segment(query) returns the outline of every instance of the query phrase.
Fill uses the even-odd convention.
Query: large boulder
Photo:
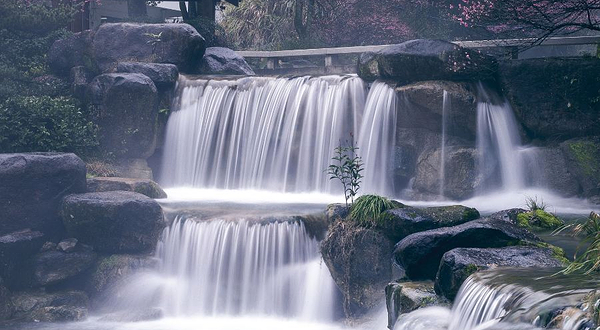
[[[420,39],[389,46],[377,52],[361,54],[358,63],[358,75],[365,80],[373,80],[380,79],[396,81],[400,84],[409,84],[415,82],[434,80],[463,81],[483,81],[495,79],[497,72],[497,62],[492,58],[473,50],[463,48],[445,41]]]
[[[152,80],[158,89],[168,89],[174,87],[179,77],[179,72],[177,66],[173,64],[147,63],[132,62],[122,62],[118,63],[116,71],[120,73],[139,73],[147,76]]]
[[[7,287],[5,287],[2,278],[0,278],[0,321],[10,319],[12,316],[13,310],[13,306],[11,298],[11,293]]]
[[[486,249],[478,248],[457,248],[445,253],[442,258],[436,278],[435,285],[435,289],[437,293],[451,300],[455,298],[458,291],[464,281],[473,273],[480,270],[497,267],[517,267],[521,268],[532,267],[543,268],[560,267],[564,266],[559,256],[556,256],[552,250],[547,248],[520,246],[510,247]]]
[[[156,201],[141,194],[123,191],[113,191],[70,195],[65,198],[62,205],[62,215],[65,226],[69,235],[76,238],[83,243],[91,245],[96,251],[110,253],[132,253],[152,251],[156,245],[159,235],[165,224],[162,209]]]
[[[103,294],[108,290],[116,287],[120,283],[127,280],[130,276],[140,271],[153,269],[157,265],[157,260],[152,257],[147,256],[127,255],[111,255],[113,256],[104,257],[99,260],[92,269],[92,273],[86,284],[86,289],[92,298],[96,297]]]
[[[434,283],[430,281],[423,281],[421,282],[394,282],[387,285],[385,289],[386,299],[386,304],[388,316],[388,328],[393,329],[397,319],[402,314],[408,313],[420,308],[432,306],[438,306],[448,304],[442,297],[437,296],[434,290]]]
[[[361,227],[349,222],[338,221],[331,228],[326,238],[322,241],[321,250],[323,258],[343,296],[343,303],[344,311],[347,317],[358,317],[363,315],[383,301],[384,297],[384,289],[392,277],[392,258],[393,242],[378,230]]]
[[[87,97],[99,128],[99,137],[102,148],[118,157],[139,158],[146,158],[153,154],[155,149],[157,136],[158,96],[156,87],[150,78],[142,74],[136,73],[113,73],[99,75],[88,85]]]
[[[88,298],[84,292],[78,291],[73,291],[49,293],[40,291],[36,292],[22,292],[13,294],[12,300],[14,307],[13,317],[19,319],[40,322],[78,321],[83,319],[87,316]]]
[[[529,160],[528,167],[531,171],[527,175],[528,178],[533,178],[532,184],[558,192],[563,196],[577,196],[582,194],[583,189],[578,181],[577,170],[569,166],[573,164],[568,162],[564,152],[558,147],[545,147],[543,148],[537,148],[533,149],[533,159]]]
[[[139,193],[152,198],[166,198],[167,196],[163,189],[154,181],[147,179],[136,179],[112,177],[97,177],[88,179],[87,182],[88,192],[122,191],[130,191]]]
[[[598,92],[600,88],[600,80],[597,73],[600,69],[600,59],[592,58],[544,58],[502,62],[500,66],[500,80],[504,93],[510,101],[518,119],[523,125],[531,137],[547,139],[565,139],[582,136],[597,135],[600,130],[600,120],[598,98]],[[539,91],[550,91],[543,94]]]
[[[55,41],[48,52],[48,66],[56,73],[65,76],[69,75],[71,68],[80,66],[92,72],[96,70],[91,47],[94,34],[93,30],[89,30],[74,34],[64,39]]]
[[[74,154],[60,153],[19,153],[17,154],[0,154],[0,235],[26,229],[36,230],[52,236],[57,236],[64,232],[64,228],[60,220],[59,212],[59,204],[62,197],[68,194],[86,192],[86,170],[84,162]]]
[[[472,197],[483,181],[482,177],[477,169],[478,159],[478,153],[476,149],[463,147],[447,147],[445,151],[444,164],[444,173],[443,188],[441,185],[442,161],[442,149],[440,148],[429,151],[423,152],[419,158],[416,168],[416,174],[414,178],[413,189],[418,192],[422,193],[440,195],[457,200],[463,200]]]
[[[24,230],[8,234],[0,237],[0,278],[4,279],[3,284],[13,289],[26,287],[29,283],[29,279],[22,275],[29,269],[28,260],[39,251],[45,241],[44,235],[40,232],[28,230]]]
[[[436,275],[440,261],[444,253],[458,247],[494,248],[517,244],[523,242],[538,242],[539,238],[526,230],[504,220],[497,220],[483,219],[468,222],[457,226],[430,230],[409,235],[395,245],[394,256],[396,263],[404,268],[407,276],[412,280],[429,279],[433,280]]]
[[[563,142],[560,147],[565,155],[568,171],[574,175],[582,190],[582,195],[586,197],[597,197],[600,201],[600,136],[593,137],[574,139]]]
[[[255,75],[255,73],[242,56],[239,55],[234,51],[228,48],[218,47],[208,47],[197,70],[198,73],[211,75],[214,74],[237,75]]]
[[[94,252],[82,250],[68,253],[57,251],[51,251],[43,252],[33,258],[33,284],[39,286],[51,285],[63,282],[69,280],[91,268],[95,263],[97,256]]]
[[[423,128],[441,133],[443,128],[444,110],[446,117],[446,134],[474,141],[476,137],[477,123],[477,97],[471,84],[442,81],[426,81],[399,87],[395,89],[402,104],[398,109],[397,120],[397,128]]]
[[[380,230],[393,241],[397,242],[410,234],[431,229],[458,225],[479,218],[479,212],[475,209],[459,205],[450,206],[421,208],[416,208],[407,206],[396,208],[386,211],[385,221],[383,221],[376,226]]]
[[[176,65],[180,71],[187,72],[196,68],[205,51],[204,38],[191,26],[187,24],[152,24],[110,23],[101,25],[96,32],[93,39],[92,47],[95,60],[102,72],[109,72],[114,70],[119,62],[135,62],[168,63]]]

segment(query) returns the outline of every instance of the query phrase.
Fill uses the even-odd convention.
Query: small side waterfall
[[[159,181],[166,187],[187,186],[202,188],[238,189],[257,189],[287,192],[337,192],[341,190],[328,177],[325,171],[330,163],[334,148],[341,143],[354,143],[360,146],[359,154],[366,161],[362,190],[385,194],[394,189],[387,178],[390,154],[394,144],[396,96],[394,90],[382,82],[374,82],[370,89],[360,78],[353,76],[330,76],[326,77],[304,77],[291,79],[250,77],[232,81],[200,80],[180,80],[179,109],[172,113],[167,126],[163,170]]]
[[[579,306],[591,292],[598,290],[600,279],[591,276],[565,275],[555,276],[556,269],[528,269],[500,269],[486,271],[474,274],[464,282],[454,302],[452,310],[439,307],[424,308],[407,314],[401,315],[393,330],[474,330],[497,329],[518,330],[546,328],[569,330],[583,330],[588,320],[583,310],[596,306]],[[556,314],[569,309],[573,310],[565,315]],[[592,301],[590,304],[599,304]]]
[[[441,149],[441,153],[440,160],[441,158],[440,171],[440,190],[439,194],[442,198],[444,196],[445,182],[446,178],[445,177],[446,153],[447,125],[448,118],[450,115],[451,107],[450,98],[447,91],[445,89],[443,93],[442,118],[442,126]]]
[[[163,234],[157,250],[157,257],[161,261],[156,272],[141,275],[119,289],[121,299],[110,303],[118,309],[127,309],[133,307],[138,310],[160,308],[166,316],[176,317],[189,316],[235,316],[262,315],[293,318],[309,321],[334,321],[335,285],[327,268],[321,261],[318,251],[318,242],[308,236],[303,225],[297,222],[276,221],[254,222],[243,220],[213,220],[207,221],[185,220],[178,218]]]

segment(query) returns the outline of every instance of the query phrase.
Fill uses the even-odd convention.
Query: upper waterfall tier
[[[359,146],[358,154],[365,161],[365,168],[362,191],[389,194],[394,189],[388,175],[395,134],[396,96],[393,89],[384,83],[376,82],[369,88],[361,79],[353,76],[329,76],[325,77],[275,78],[254,77],[230,81],[180,79],[179,84],[179,108],[171,114],[167,127],[161,181],[164,186],[189,186],[207,188],[246,189],[261,189],[288,192],[341,192],[336,182],[330,181],[326,172],[336,147],[341,144],[354,144]]]

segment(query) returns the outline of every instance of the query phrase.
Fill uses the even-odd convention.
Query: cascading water
[[[477,273],[468,278],[463,284],[455,300],[452,310],[440,307],[426,308],[400,316],[393,330],[474,330],[497,329],[518,330],[546,328],[569,330],[583,330],[588,319],[584,311],[575,309],[567,316],[557,317],[557,313],[568,308],[576,307],[591,293],[598,289],[600,279],[589,276],[574,276],[556,275],[556,269],[496,269]],[[593,306],[581,308],[598,308]]]
[[[369,91],[362,80],[354,76],[329,76],[316,78],[304,77],[291,79],[279,78],[245,78],[233,81],[193,80],[181,79],[179,83],[181,92],[179,109],[172,113],[167,126],[161,183],[166,187],[187,186],[203,188],[238,189],[257,189],[287,192],[338,192],[325,172],[331,161],[334,149],[341,143],[355,143],[360,146],[358,153],[366,161],[362,187],[364,191],[388,194],[394,189],[387,178],[390,152],[394,144],[396,95],[393,89],[381,82],[374,82]]]
[[[439,194],[442,198],[444,195],[445,183],[446,177],[445,179],[446,147],[446,139],[447,123],[449,115],[451,108],[450,99],[447,91],[445,89],[443,93],[442,118],[442,132],[441,145],[440,178],[440,190]]]
[[[146,310],[159,307],[169,317],[200,316],[205,317],[262,315],[278,317],[292,317],[299,320],[329,322],[334,321],[335,285],[327,268],[320,260],[317,241],[309,237],[301,223],[282,221],[253,222],[246,220],[223,220],[197,221],[192,219],[184,220],[179,218],[164,232],[156,252],[160,264],[156,272],[141,275],[119,289],[119,298],[109,304],[117,309],[127,309],[134,305],[137,310]]]

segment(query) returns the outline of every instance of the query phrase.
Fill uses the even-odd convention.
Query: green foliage
[[[12,31],[18,31],[41,35],[45,34],[49,32],[64,28],[79,8],[78,7],[67,4],[53,6],[48,3],[40,1],[6,0],[0,1],[0,29],[6,29]]]
[[[573,235],[583,237],[582,244],[589,244],[584,253],[576,257],[574,261],[561,272],[565,273],[582,272],[586,274],[596,273],[600,272],[600,215],[592,211],[585,222],[575,225],[566,226],[559,231],[570,230]]]
[[[334,153],[336,154],[332,158],[333,164],[329,165],[327,170],[327,174],[330,175],[330,180],[337,179],[340,181],[343,186],[346,205],[347,207],[349,198],[353,204],[354,198],[357,194],[360,187],[361,180],[363,177],[361,173],[364,169],[362,159],[355,153],[359,148],[354,145],[346,146],[339,145],[341,146],[336,147]]]
[[[351,207],[350,214],[350,218],[357,222],[359,224],[365,226],[374,226],[382,223],[385,219],[385,211],[395,208],[395,204],[387,198],[375,195],[364,195],[359,197]]]
[[[69,98],[62,97],[36,96],[22,96],[20,97],[11,97],[4,102],[0,103],[0,152],[60,151],[76,152],[84,154],[94,149],[98,145],[97,136],[97,128],[81,110],[77,102]]]
[[[564,225],[563,221],[554,215],[545,211],[542,209],[535,209],[534,211],[530,211],[525,213],[521,213],[517,215],[517,221],[519,226],[530,229],[534,228],[549,229],[556,229]]]

